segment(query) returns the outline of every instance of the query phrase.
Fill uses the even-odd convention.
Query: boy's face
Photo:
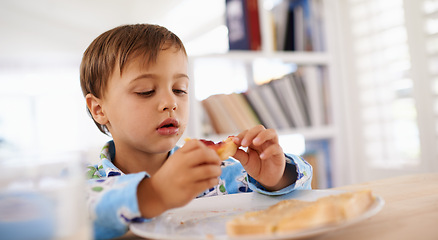
[[[147,64],[142,56],[137,57],[130,61],[123,70],[122,76],[117,65],[110,78],[102,102],[102,109],[105,113],[108,122],[105,124],[109,130],[116,144],[118,150],[122,148],[128,151],[138,151],[150,154],[166,153],[174,147],[186,128],[189,114],[189,99],[188,95],[189,81],[187,73],[187,59],[184,53],[173,47],[166,50],[160,51],[156,62]]]

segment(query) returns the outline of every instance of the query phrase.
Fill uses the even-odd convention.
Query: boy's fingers
[[[260,157],[261,160],[263,160],[277,156],[283,155],[283,153],[281,147],[278,145],[271,145],[269,146],[261,152]]]
[[[194,149],[198,148],[206,144],[204,144],[201,142],[195,139],[191,139],[187,141],[186,141],[183,146],[182,146],[180,150],[189,151],[193,150]]]
[[[181,147],[178,151],[178,152],[183,153],[190,153],[190,152],[195,150],[200,147],[199,146],[197,142],[193,140],[188,140],[190,141],[186,141],[182,147],[181,145]]]
[[[191,173],[195,182],[202,181],[207,179],[220,177],[222,171],[220,166],[211,164],[205,164],[197,167],[192,170]]]
[[[248,160],[248,155],[245,151],[241,149],[237,149],[237,150],[234,156],[233,157],[239,161],[243,165],[241,166],[245,166],[247,164]]]
[[[244,147],[249,147],[252,143],[253,139],[262,131],[266,129],[264,127],[263,125],[259,125],[257,126],[252,128],[242,133],[243,136],[242,137],[240,133],[239,135],[239,139],[241,139],[241,141],[240,145]]]
[[[218,155],[214,150],[208,148],[206,149],[199,150],[193,151],[191,154],[192,158],[191,156],[190,166],[195,166],[207,164],[211,164],[217,166],[219,166],[222,162]]]
[[[252,143],[256,146],[259,146],[268,141],[275,144],[278,143],[278,136],[275,130],[276,129],[267,129],[264,131],[259,132],[257,136],[253,139]]]
[[[219,157],[215,151],[207,146],[201,142],[197,140],[189,140],[180,150],[186,154],[188,154],[188,159],[187,164],[190,166],[196,166],[202,164],[211,164],[220,165],[221,161]]]
[[[236,145],[241,146],[241,142],[243,138],[248,130],[244,130],[244,131],[240,133],[236,136],[233,139],[233,141]]]
[[[211,179],[206,179],[202,181],[197,182],[194,186],[194,190],[198,195],[204,191],[213,187],[219,184],[219,179],[217,178],[209,178]]]

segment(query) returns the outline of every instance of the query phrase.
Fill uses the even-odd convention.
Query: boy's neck
[[[140,172],[145,171],[151,176],[155,174],[161,167],[164,163],[168,157],[168,153],[158,154],[134,154],[124,153],[122,149],[118,149],[116,146],[116,155],[112,161],[115,166],[121,170],[124,174],[136,173]]]

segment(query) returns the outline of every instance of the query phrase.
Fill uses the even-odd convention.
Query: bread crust
[[[374,203],[374,197],[369,189],[364,191],[352,192],[336,195],[321,198],[314,202],[302,201],[294,199],[280,201],[266,209],[258,211],[247,212],[227,222],[226,228],[228,236],[234,236],[254,234],[269,234],[291,232],[314,228],[326,225],[335,224],[357,216],[366,211]]]

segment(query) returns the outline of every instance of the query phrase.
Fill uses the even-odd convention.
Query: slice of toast
[[[359,215],[368,209],[375,200],[370,190],[365,191],[351,192],[321,198],[314,202],[302,201],[293,199],[281,201],[264,210],[249,212],[242,214],[227,222],[226,226],[227,234],[231,236],[254,234],[268,234],[298,231],[336,223]]]

